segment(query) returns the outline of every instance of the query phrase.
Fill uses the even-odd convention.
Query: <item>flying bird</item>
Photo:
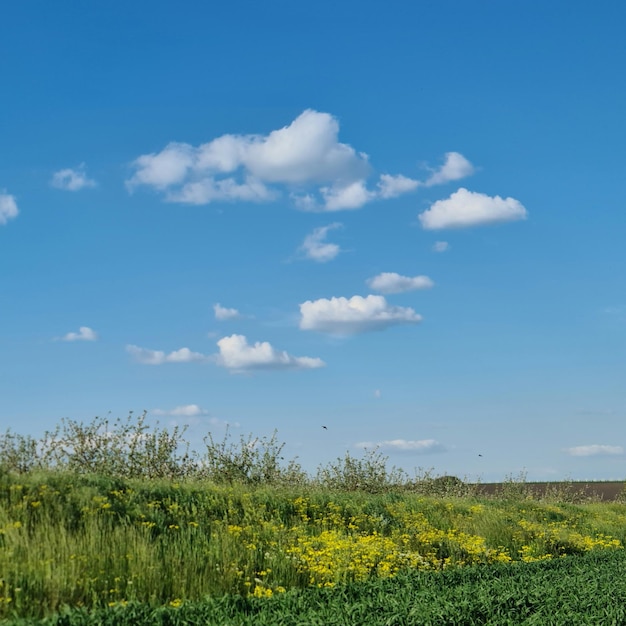
[[[326,430],[327,430],[327,426],[323,425],[322,424],[322,428]]]

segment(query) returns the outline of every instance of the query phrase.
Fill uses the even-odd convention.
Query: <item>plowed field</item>
[[[517,488],[538,497],[553,493],[561,493],[579,497],[583,499],[590,499],[606,501],[614,501],[625,495],[626,481],[615,481],[597,482],[591,481],[589,482],[529,482],[513,484]],[[494,495],[503,493],[511,489],[512,483],[485,483],[478,486],[478,492],[487,495]]]

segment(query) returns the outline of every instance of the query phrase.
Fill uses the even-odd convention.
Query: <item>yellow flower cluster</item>
[[[297,527],[292,530],[293,545],[286,550],[296,561],[301,571],[308,573],[310,585],[328,586],[340,581],[364,580],[369,577],[390,577],[405,569],[435,569],[479,563],[508,562],[512,560],[503,548],[489,549],[484,538],[454,529],[444,530],[435,528],[422,513],[410,511],[401,505],[387,507],[386,516],[352,516],[347,520],[339,519],[336,505],[329,503],[327,514],[318,519],[317,527],[324,529],[316,533],[315,528]],[[358,530],[364,526],[382,525],[388,532]],[[300,498],[299,506],[303,510],[304,502]]]
[[[619,540],[604,534],[596,534],[595,536],[585,535],[573,528],[571,522],[567,520],[543,523],[534,522],[526,519],[521,519],[517,522],[519,529],[515,534],[516,539],[523,544],[519,551],[521,560],[528,562],[550,559],[554,556],[562,556],[586,552],[596,549],[619,549],[623,547]]]

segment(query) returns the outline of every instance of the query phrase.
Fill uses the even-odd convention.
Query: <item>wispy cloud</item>
[[[6,193],[5,189],[0,194],[0,225],[4,225],[11,219],[16,218],[19,212],[15,197],[13,195]]]
[[[449,250],[450,246],[448,242],[444,241],[437,241],[433,244],[432,249],[433,251],[438,253],[442,253],[448,250]]]
[[[325,241],[329,231],[342,227],[342,224],[336,222],[327,226],[316,228],[311,234],[307,235],[299,249],[306,258],[321,263],[327,262],[335,258],[340,253],[340,246],[333,243],[329,243]]]
[[[216,357],[216,363],[236,373],[257,370],[280,370],[313,369],[324,367],[325,363],[320,358],[304,357],[296,357],[289,354],[285,351],[276,350],[269,342],[257,342],[251,345],[247,342],[247,338],[242,335],[234,334],[228,337],[224,337],[217,342],[219,353]]]
[[[593,444],[589,445],[584,445],[567,448],[566,452],[572,456],[602,456],[621,455],[625,452],[622,446],[608,445]]]
[[[417,189],[420,185],[424,185],[416,180],[400,175],[393,176],[386,174],[380,176],[378,184],[378,195],[382,198],[394,198]]]
[[[154,409],[151,411],[154,415],[161,416],[184,417],[197,417],[209,415],[209,412],[196,404],[189,404],[187,405],[181,405],[169,410],[158,409]]]
[[[337,335],[349,335],[372,331],[382,330],[391,326],[403,324],[416,324],[423,318],[410,308],[389,305],[383,296],[369,295],[365,297],[355,296],[350,298],[338,297],[308,301],[300,304],[300,328],[304,330],[310,330]]]
[[[92,329],[86,326],[82,326],[79,328],[79,332],[69,332],[61,338],[63,339],[61,340],[70,342],[75,341],[93,341],[97,340],[98,336],[96,332]]]
[[[433,439],[417,440],[394,439],[376,442],[358,442],[355,447],[370,449],[376,448],[382,451],[410,453],[415,454],[427,454],[438,453],[446,451],[446,447],[441,443]]]
[[[618,319],[622,319],[626,317],[626,305],[619,305],[617,306],[612,306],[606,307],[602,310],[605,315],[611,316]]]
[[[86,167],[83,162],[78,168],[74,169],[69,168],[60,170],[54,173],[50,182],[51,186],[60,189],[70,191],[78,191],[82,189],[95,187],[97,184],[95,180],[89,178],[86,173]]]
[[[192,351],[186,347],[167,353],[163,351],[146,349],[133,345],[127,345],[126,350],[138,363],[149,365],[160,365],[168,363],[206,362],[212,360],[209,356],[196,352]]]
[[[411,277],[404,276],[391,272],[385,272],[367,280],[366,282],[371,289],[386,294],[393,294],[415,290],[428,289],[434,287],[434,282],[428,276],[422,275]]]
[[[418,216],[423,228],[427,230],[435,230],[449,228],[461,228],[527,219],[527,212],[524,206],[516,199],[509,197],[504,199],[499,196],[491,197],[482,193],[472,192],[464,188],[460,188],[448,198],[433,203],[430,208]]]
[[[242,317],[241,313],[235,308],[229,308],[223,307],[218,303],[216,303],[213,308],[214,308],[215,318],[220,321],[232,320],[233,319],[238,319]]]
[[[268,188],[260,181],[251,177],[247,177],[244,181],[240,183],[231,178],[220,180],[216,180],[212,178],[206,178],[198,181],[188,182],[180,190],[173,190],[168,193],[167,200],[173,202],[202,205],[217,201],[267,202],[273,200],[277,194]]]

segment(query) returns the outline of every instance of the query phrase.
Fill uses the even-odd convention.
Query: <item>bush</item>
[[[296,459],[292,460],[284,468],[280,462],[285,460],[282,454],[285,443],[279,443],[276,429],[270,438],[265,437],[241,436],[238,442],[232,442],[228,428],[222,441],[216,441],[210,432],[204,440],[206,451],[199,473],[217,483],[256,485],[272,485],[281,484],[298,485],[307,482],[308,478]]]
[[[377,448],[366,450],[362,458],[355,458],[347,451],[345,456],[318,468],[316,482],[321,486],[329,489],[347,491],[363,491],[369,493],[381,493],[393,489],[405,488],[408,483],[408,475],[401,469],[394,467],[387,469],[388,457],[379,452]]]
[[[217,441],[210,432],[204,439],[205,449],[203,457],[194,451],[190,451],[190,444],[185,438],[186,427],[176,426],[169,430],[158,425],[150,427],[146,422],[146,412],[137,417],[131,412],[126,419],[96,418],[88,424],[65,418],[53,431],[47,431],[41,439],[21,435],[8,431],[0,437],[0,471],[22,474],[40,470],[57,470],[80,474],[94,474],[122,478],[170,479],[201,478],[217,483],[255,485],[273,485],[278,484],[301,485],[309,480],[296,459],[285,464],[282,454],[285,443],[279,443],[276,430],[271,437],[242,436],[238,442],[232,441],[228,428],[222,441]]]

